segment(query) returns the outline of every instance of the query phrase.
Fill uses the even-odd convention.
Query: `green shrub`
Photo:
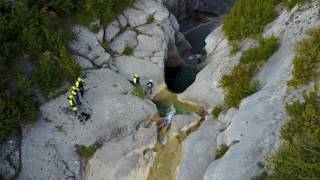
[[[231,55],[234,54],[239,51],[241,47],[239,46],[241,45],[240,41],[236,40],[234,40],[230,42],[231,50],[230,48],[230,53]]]
[[[2,88],[0,90],[0,143],[3,141],[23,123],[31,123],[35,121],[37,116],[37,105],[33,99],[33,93],[31,88],[30,81],[23,75],[19,74],[16,80],[17,86],[17,90],[13,93],[6,89],[2,89],[7,86],[9,86],[5,83],[11,83],[8,81],[2,81],[0,84]],[[1,75],[1,71],[0,74]]]
[[[82,145],[77,144],[75,145],[76,151],[79,155],[82,158],[86,160],[90,159],[95,153],[98,148],[96,145],[91,145],[87,147],[88,146]]]
[[[92,32],[97,33],[100,31],[100,27],[96,24],[95,24],[91,26],[90,29]]]
[[[239,65],[234,67],[231,74],[223,76],[221,80],[220,81],[220,85],[225,91],[225,103],[227,107],[238,107],[242,99],[243,99],[251,95],[257,91],[259,83],[257,81],[253,82],[252,82],[251,78],[252,78],[256,71],[256,67],[255,65],[247,64],[241,64]]]
[[[278,48],[278,39],[274,37],[272,37],[267,39],[263,38],[260,38],[259,41],[259,46],[255,48],[252,48],[244,52],[241,58],[241,62],[244,63],[254,63],[258,64],[261,63],[265,63],[269,58],[269,57],[273,55],[274,53]]]
[[[255,35],[262,32],[267,24],[273,21],[276,16],[275,7],[280,0],[237,0],[234,6],[231,10],[230,14],[225,17],[224,22],[223,29],[225,33],[229,40],[242,40],[250,36]]]
[[[147,19],[147,24],[152,24],[155,20],[153,15],[149,15]]]
[[[282,0],[285,6],[290,10],[297,4],[302,4],[308,1],[304,0]]]
[[[227,145],[223,144],[216,150],[214,160],[215,158],[215,160],[220,158],[228,151],[229,147]]]
[[[238,107],[241,102],[241,100],[251,95],[257,91],[259,86],[259,81],[252,81],[252,78],[258,70],[278,48],[278,40],[273,37],[266,39],[259,39],[259,46],[255,48],[250,49],[243,53],[240,64],[234,67],[230,75],[226,75],[222,77],[220,81],[220,85],[225,91],[225,103],[227,107]]]
[[[145,97],[145,93],[143,89],[139,87],[135,87],[132,93],[134,95],[143,99]]]
[[[319,74],[319,68],[318,68],[320,61],[320,29],[313,29],[307,32],[307,34],[310,35],[299,43],[296,49],[296,55],[293,61],[294,67],[292,71],[293,79],[291,79],[288,83],[288,85],[295,87],[293,88],[298,88],[299,86],[307,84],[308,82],[316,79]]]
[[[133,48],[127,45],[126,44],[124,51],[123,50],[123,55],[130,56],[132,55],[134,50],[133,49]]]
[[[268,158],[268,166],[271,171],[274,172],[274,179],[298,179],[296,180],[312,179],[317,180],[320,176],[320,104],[317,98],[317,91],[304,95],[304,102],[295,101],[291,104],[287,104],[286,108],[289,118],[288,122],[281,130],[281,136],[284,141],[277,153]]]
[[[215,118],[218,118],[220,113],[221,113],[223,109],[222,106],[215,106],[217,107],[213,108],[212,112],[212,116]]]

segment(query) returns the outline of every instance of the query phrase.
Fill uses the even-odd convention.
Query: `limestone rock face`
[[[115,21],[111,22],[105,30],[105,40],[110,41],[120,32],[120,28],[119,25],[120,25],[117,20],[113,20]]]
[[[70,45],[69,45],[73,53],[74,54],[82,57],[87,59],[92,63],[98,66],[108,63],[111,57],[104,49],[94,33],[90,31],[87,27],[79,26],[77,26],[73,29],[78,38],[76,41],[71,42]]]
[[[170,134],[173,136],[175,136],[182,132],[184,132],[186,131],[197,124],[201,119],[202,118],[198,115],[193,113],[191,114],[177,115],[173,118],[170,129]]]
[[[131,31],[126,31],[115,38],[110,45],[110,48],[115,52],[119,54],[122,54],[126,46],[132,47],[132,48],[136,47],[138,43],[137,38],[137,34],[135,32]]]
[[[84,175],[82,171],[83,164],[76,152],[74,146],[76,144],[80,144],[88,146],[99,142],[102,146],[98,153],[106,150],[109,156],[116,157],[112,155],[122,155],[121,152],[131,152],[131,155],[118,159],[114,158],[112,163],[109,161],[105,163],[117,164],[126,163],[125,159],[131,159],[132,165],[127,167],[127,172],[146,171],[145,169],[140,169],[152,162],[153,154],[143,154],[143,148],[152,147],[155,142],[156,127],[146,128],[144,127],[147,120],[157,113],[155,105],[150,101],[141,99],[130,94],[133,88],[126,78],[107,69],[88,71],[86,81],[88,90],[86,94],[82,110],[91,114],[91,118],[84,126],[78,121],[68,107],[67,96],[63,95],[53,100],[42,105],[41,110],[42,117],[36,124],[23,128],[22,151],[22,169],[18,179],[24,180],[27,179],[66,179],[71,178],[80,179]],[[96,167],[93,173],[98,174],[104,173],[105,169]],[[118,171],[125,166],[119,165],[118,167],[112,166],[114,172]],[[92,169],[88,168],[87,174],[89,175]],[[122,144],[128,144],[125,148]]]
[[[214,153],[216,149],[216,143],[215,139],[219,131],[220,123],[208,116],[205,121],[197,131],[189,135],[183,143],[183,158],[180,165],[178,173],[178,180],[202,180],[205,172],[207,168],[213,160],[214,156]]]
[[[230,69],[234,66],[238,64],[242,53],[242,50],[234,56],[229,56],[229,44],[222,31],[222,25],[209,35],[206,40],[206,50],[208,54],[207,62],[208,64],[203,70],[199,72],[194,83],[184,92],[181,94],[179,94],[179,99],[188,101],[197,102],[205,105],[208,109],[218,105],[222,105],[224,101],[224,94],[223,90],[219,86],[219,82],[221,78],[224,74],[230,73]]]
[[[83,57],[76,55],[74,55],[73,58],[74,62],[82,69],[88,69],[93,68],[93,64],[87,59]]]
[[[289,12],[285,10],[281,12],[278,18],[265,29],[264,36],[267,37],[274,35],[280,39],[280,47],[257,74],[256,79],[260,81],[262,85],[260,91],[245,99],[240,105],[239,110],[232,115],[231,122],[224,132],[225,133],[222,141],[230,147],[223,157],[211,164],[204,175],[204,180],[223,180],[227,179],[234,180],[247,180],[260,173],[265,162],[265,156],[274,151],[280,144],[279,132],[282,125],[286,122],[287,116],[284,108],[288,89],[287,85],[287,81],[291,79],[290,74],[292,66],[292,61],[294,57],[296,44],[305,37],[305,32],[311,28],[319,27],[320,23],[318,17],[319,5],[319,1],[312,1],[301,7],[295,7]]]

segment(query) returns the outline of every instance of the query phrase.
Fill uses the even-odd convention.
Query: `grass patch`
[[[220,158],[228,151],[229,147],[227,145],[223,144],[216,150],[214,158],[216,160]]]
[[[211,113],[214,118],[218,118],[220,113],[221,113],[223,109],[222,106],[217,106],[215,107],[214,107]]]
[[[241,45],[240,41],[236,40],[234,40],[230,42],[231,49],[230,50],[230,54],[232,55],[236,53],[240,50],[241,46],[239,45]]]
[[[127,45],[126,45],[123,52],[123,55],[129,56],[133,55],[133,50],[134,52],[133,48]]]
[[[136,96],[143,99],[145,97],[145,93],[143,89],[139,87],[135,87],[133,90],[132,95]]]
[[[98,33],[100,31],[100,27],[96,24],[94,24],[90,26],[90,30],[94,33]]]
[[[289,121],[281,130],[281,136],[284,141],[277,153],[268,158],[267,168],[274,174],[274,179],[310,179],[314,180],[319,179],[320,175],[320,105],[317,94],[318,94],[317,89],[312,92],[304,95],[304,99],[303,103],[298,100],[286,105],[286,110],[289,117]]]
[[[82,145],[77,144],[75,145],[76,151],[79,155],[82,158],[86,160],[90,159],[95,153],[98,148],[96,145],[91,145],[87,147],[88,146]]]
[[[320,52],[320,29],[312,29],[307,32],[308,37],[303,40],[297,45],[296,50],[296,54],[294,59],[293,62],[294,67],[292,71],[293,79],[291,79],[287,84],[295,88],[298,88],[299,86],[308,84],[311,80],[316,80],[319,74]]]
[[[153,15],[149,15],[147,19],[147,24],[152,24],[155,20],[154,16]]]
[[[176,180],[176,169],[179,165],[182,157],[182,146],[178,139],[176,138],[171,138],[165,146],[159,145],[154,149],[157,153],[157,155],[155,161],[150,171],[150,173],[147,179],[148,180]]]
[[[241,102],[241,100],[251,95],[257,91],[259,87],[259,81],[252,81],[252,78],[260,68],[278,48],[278,40],[272,36],[271,38],[265,39],[261,38],[259,41],[259,47],[252,48],[243,53],[240,64],[234,67],[230,75],[226,75],[222,77],[220,81],[220,85],[225,91],[225,101],[226,107],[238,107]]]
[[[307,2],[306,0],[282,0],[285,6],[290,10],[296,5],[299,4],[301,5]]]
[[[267,24],[273,21],[276,17],[275,6],[281,1],[279,0],[237,0],[235,4],[231,10],[230,14],[225,17],[224,22],[223,29],[225,33],[229,40],[238,40],[240,41],[248,37],[261,33],[264,29]]]
[[[167,89],[164,89],[154,97],[153,101],[157,106],[161,116],[163,117],[166,115],[167,111],[170,107],[172,104],[176,108],[177,114],[182,114],[190,112],[195,112],[193,113],[201,114],[202,108],[188,103],[182,102],[178,100],[177,95],[171,92]]]

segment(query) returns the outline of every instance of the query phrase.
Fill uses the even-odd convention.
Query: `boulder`
[[[110,47],[113,51],[119,53],[117,54],[122,54],[126,46],[127,45],[133,48],[135,48],[136,47],[138,43],[137,38],[137,34],[133,31],[126,31],[118,36],[111,42]]]
[[[143,10],[130,8],[126,10],[123,13],[127,19],[130,26],[130,27],[134,27],[146,24],[147,22],[148,14],[146,14]]]
[[[128,21],[126,17],[124,15],[120,14],[117,18],[118,21],[121,27],[123,28],[127,27],[128,23]]]
[[[133,153],[141,152],[140,145],[144,144],[149,147],[153,144],[154,135],[156,132],[155,128],[143,128],[143,124],[150,118],[158,112],[155,106],[152,102],[134,96],[130,93],[133,89],[132,85],[126,79],[110,70],[106,69],[100,69],[98,70],[88,71],[85,79],[88,89],[85,95],[87,100],[83,102],[82,110],[92,115],[90,119],[84,126],[74,117],[67,104],[67,94],[61,96],[42,105],[40,109],[42,116],[40,120],[35,124],[23,129],[22,151],[22,169],[18,179],[31,179],[35,180],[39,179],[66,179],[70,178],[77,179],[82,179],[83,172],[82,171],[83,165],[79,156],[75,151],[74,144],[80,144],[88,146],[98,142],[102,145],[101,149],[110,149],[103,146],[109,146],[111,142],[113,148],[119,142],[118,148],[122,148],[121,143],[128,142],[132,136],[136,138],[131,140],[133,145],[130,150],[124,147],[123,151],[129,151]],[[132,166],[132,171],[142,171],[140,166]],[[115,163],[121,163],[122,159],[118,159],[120,162],[112,161]],[[140,158],[139,162],[143,164],[144,160]],[[103,169],[96,169],[97,172],[105,170]],[[141,128],[141,132],[136,132]],[[135,152],[135,148],[140,149]]]
[[[102,54],[98,57],[92,61],[95,65],[100,66],[102,66],[104,64],[108,63],[108,62],[111,58],[110,54],[106,52]]]
[[[181,132],[185,132],[192,127],[198,124],[201,119],[202,118],[198,115],[194,113],[191,114],[177,115],[173,117],[173,118],[170,129],[170,134],[173,136],[175,136],[181,133]]]
[[[205,121],[197,131],[189,135],[185,141],[184,139],[183,146],[183,153],[181,163],[178,172],[178,178],[176,179],[183,180],[202,180],[205,172],[207,168],[212,162],[214,157],[214,153],[217,147],[215,140],[220,128],[219,122],[214,120],[208,116]]]
[[[109,42],[113,39],[114,39],[116,35],[120,32],[120,29],[119,24],[117,20],[113,20],[115,21],[111,22],[105,30],[105,40]]]
[[[93,68],[93,66],[91,62],[87,59],[83,57],[77,55],[73,55],[73,59],[76,64],[82,69],[88,69]]]
[[[165,19],[169,16],[169,12],[168,9],[159,2],[152,0],[138,0],[135,6],[136,7],[142,10],[143,10],[149,15],[153,15],[156,21],[161,21]]]

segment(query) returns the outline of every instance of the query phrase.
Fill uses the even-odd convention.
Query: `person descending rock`
[[[80,111],[80,110],[77,106],[76,100],[75,99],[73,95],[71,95],[68,97],[69,105],[71,109],[74,113],[77,118],[79,119],[81,114]]]
[[[147,87],[146,91],[149,92],[150,95],[152,95],[152,90],[154,86],[153,81],[154,80],[149,80],[149,81],[146,85],[146,89]]]
[[[72,86],[70,89],[70,94],[73,95],[73,96],[76,101],[77,105],[82,105],[82,104],[79,98],[79,90],[76,86]]]
[[[140,77],[136,74],[134,74],[133,81],[134,86],[139,87],[140,87]]]
[[[86,85],[83,79],[79,77],[77,80],[75,86],[76,84],[76,88],[78,88],[81,96],[83,98],[85,87]]]

